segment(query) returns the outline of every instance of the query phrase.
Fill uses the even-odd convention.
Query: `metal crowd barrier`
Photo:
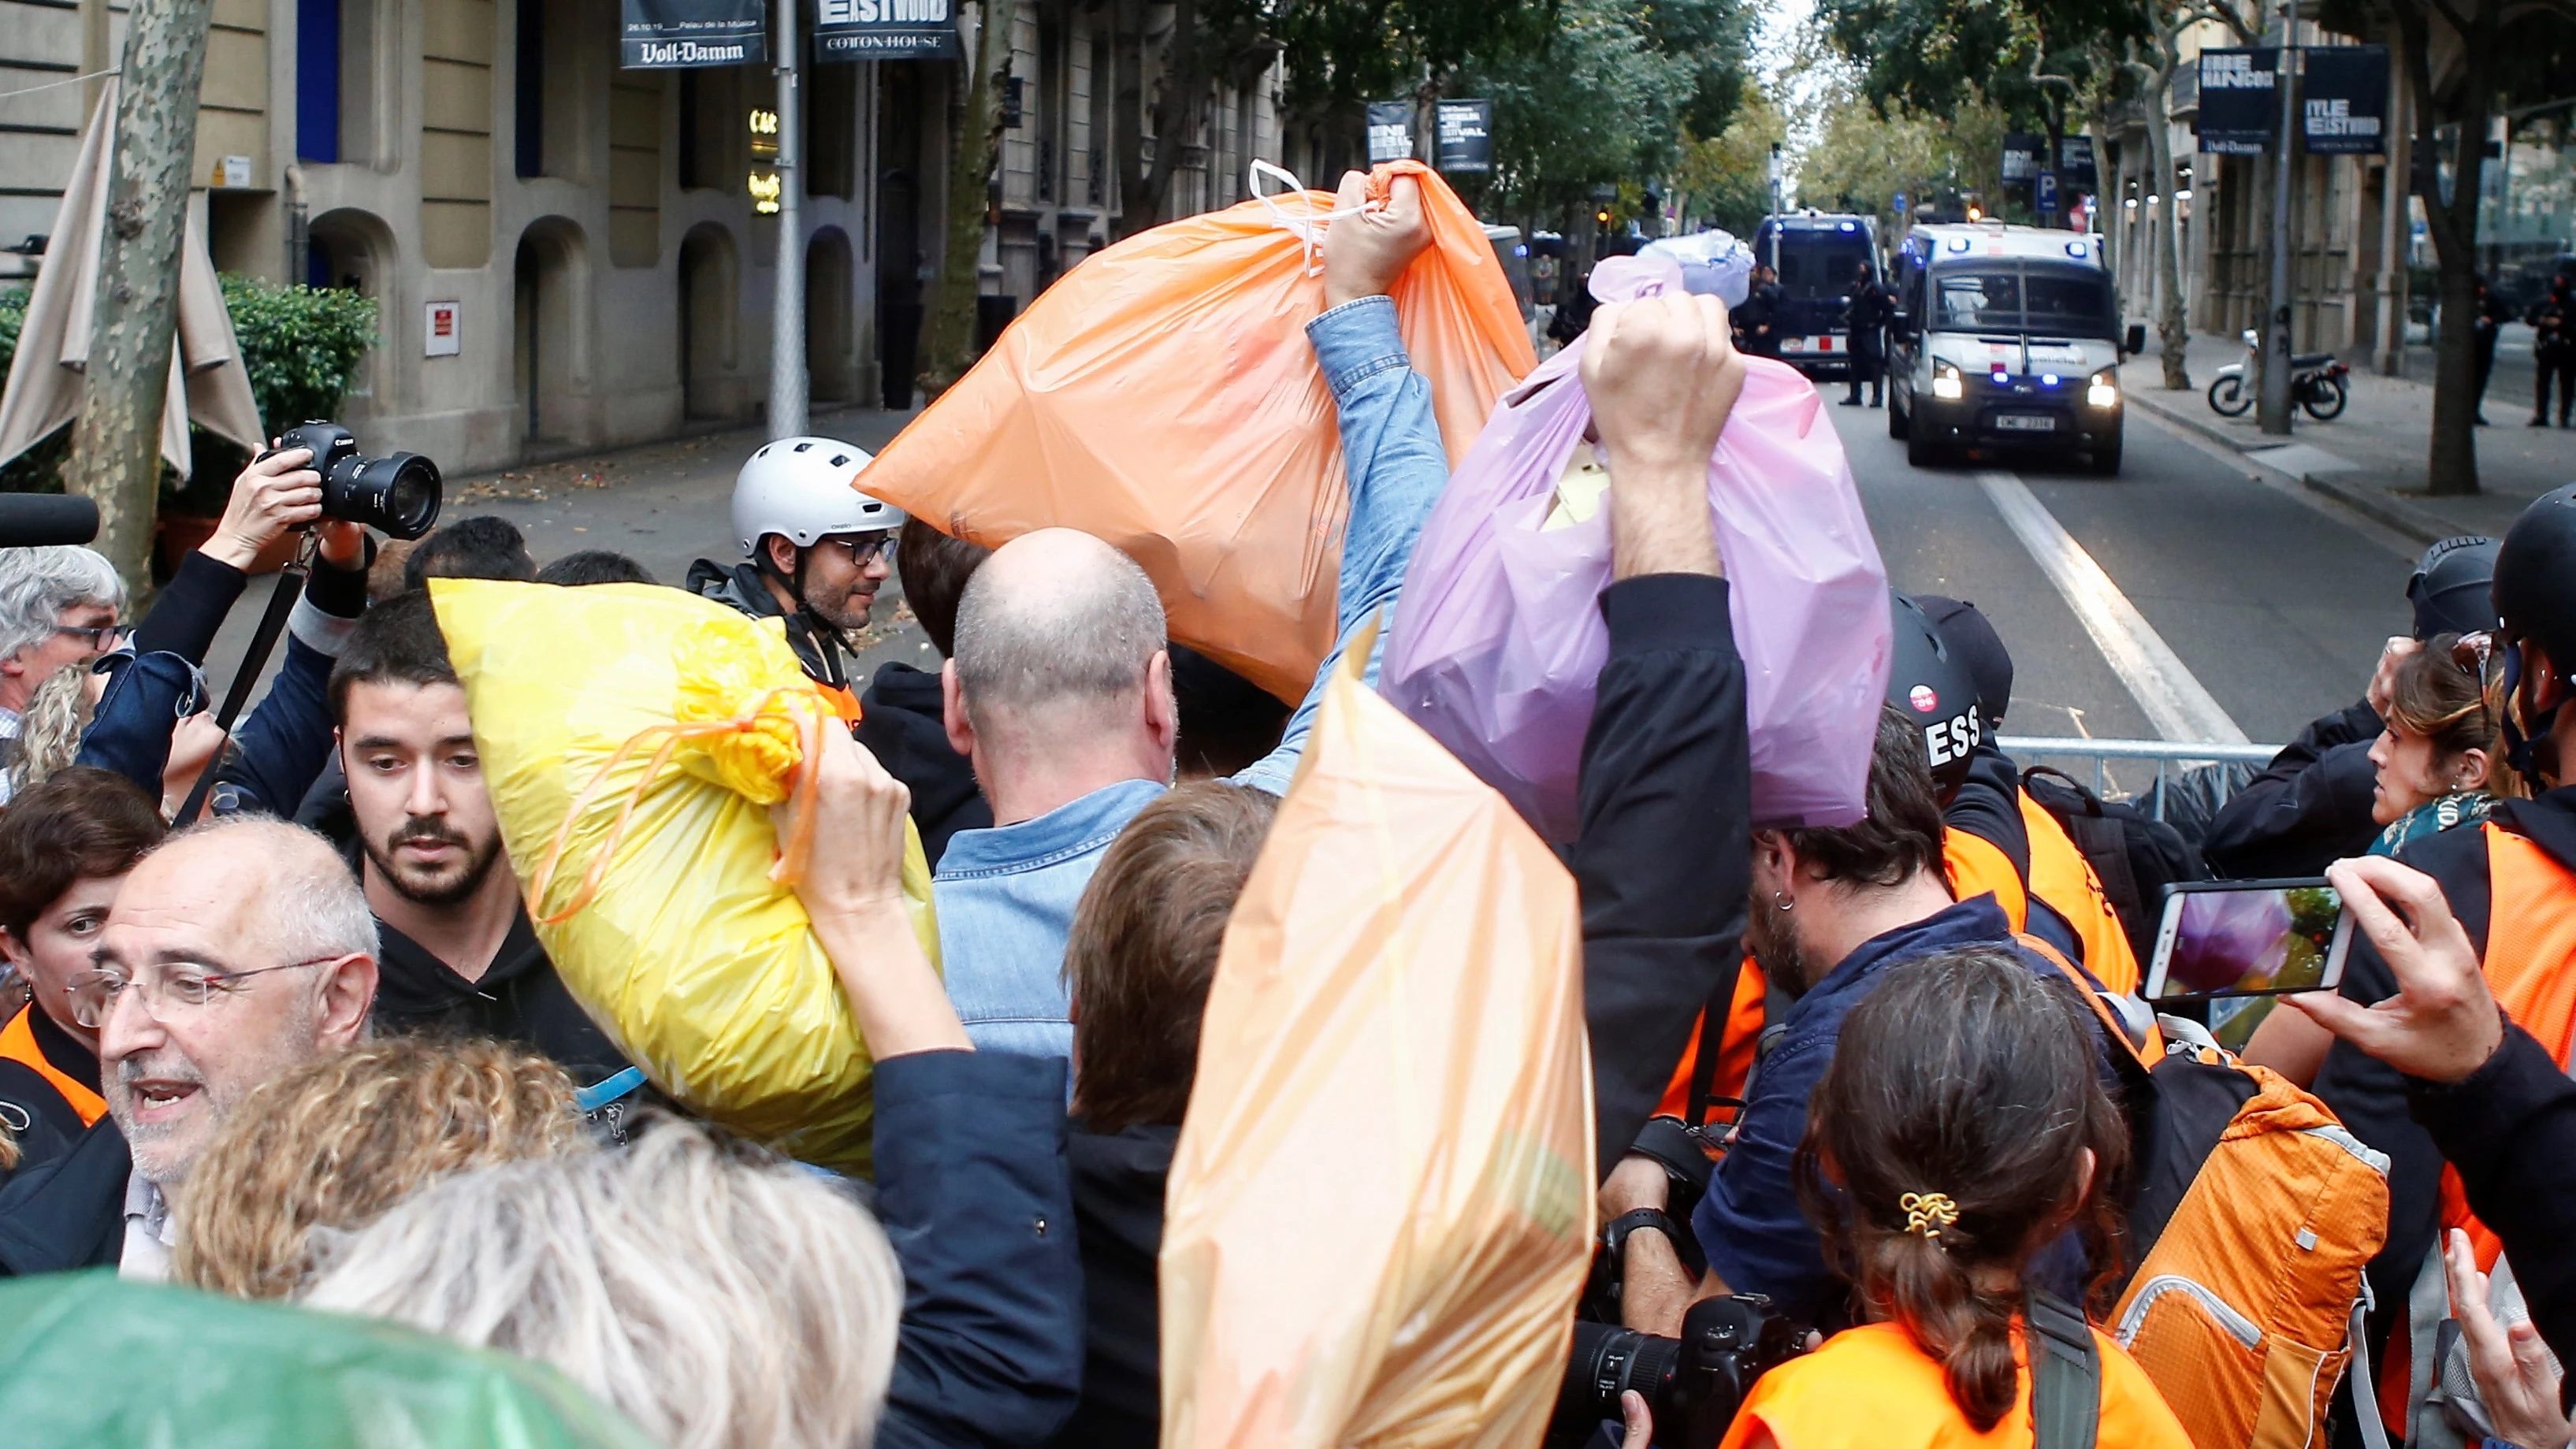
[[[2042,736],[1998,736],[1995,743],[2019,764],[2091,759],[2093,793],[2104,799],[2130,799],[2140,792],[2151,798],[2153,818],[2163,820],[2169,773],[2177,768],[2214,763],[2246,764],[2259,769],[2281,749],[2280,745],[2150,740],[2129,740]],[[2110,789],[2109,763],[2114,760],[2153,761],[2156,771],[2155,786],[2146,792]]]

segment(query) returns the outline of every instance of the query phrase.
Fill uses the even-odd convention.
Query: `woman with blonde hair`
[[[172,1276],[180,1283],[246,1298],[284,1298],[297,1292],[311,1274],[316,1231],[360,1229],[423,1186],[455,1172],[527,1159],[587,1153],[593,1145],[566,1074],[548,1059],[495,1041],[404,1036],[371,1041],[299,1068],[261,1087],[225,1124],[185,1181],[178,1204]]]

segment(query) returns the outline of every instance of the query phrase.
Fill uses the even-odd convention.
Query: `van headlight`
[[[1936,359],[1933,364],[1932,393],[1936,399],[1957,400],[1964,396],[1964,386],[1959,368],[1953,363]]]
[[[2106,369],[2091,375],[2087,390],[2087,400],[2090,406],[2105,409],[2115,407],[2119,404],[2120,399],[2115,371]]]

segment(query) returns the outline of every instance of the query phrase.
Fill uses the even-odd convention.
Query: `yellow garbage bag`
[[[766,807],[789,796],[812,729],[843,727],[794,659],[780,627],[675,589],[647,585],[555,586],[446,578],[431,581],[432,602],[471,710],[475,739],[507,849],[541,939],[565,984],[634,1064],[679,1103],[809,1163],[863,1172],[870,1157],[869,1061],[830,962],[791,886],[804,843],[777,840]],[[924,949],[938,959],[927,863],[908,821],[903,886]]]
[[[1159,1270],[1164,1449],[1341,1449],[1345,1446],[1532,1446],[1541,1439],[1561,1378],[1593,1230],[1590,1075],[1581,996],[1579,912],[1572,878],[1508,803],[1356,677],[1355,669],[1336,674],[1300,770],[1228,925],[1202,1026],[1195,1083],[1170,1172]]]

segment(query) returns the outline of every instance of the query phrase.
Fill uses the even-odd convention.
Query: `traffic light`
[[[1980,221],[1982,217],[1982,210],[1977,206],[1972,204],[1966,208],[1966,219],[1972,223]]]
[[[1605,227],[1611,222],[1611,213],[1606,208],[1596,211],[1596,222]]]

